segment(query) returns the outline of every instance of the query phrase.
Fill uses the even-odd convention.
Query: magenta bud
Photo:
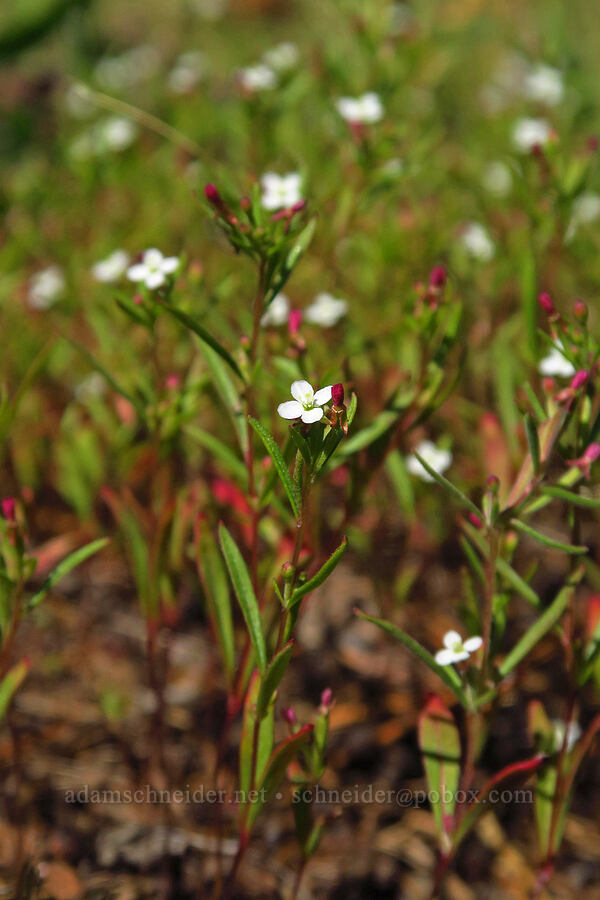
[[[168,389],[173,390],[178,388],[180,384],[180,377],[176,374],[169,374],[165,380],[165,384]]]
[[[491,474],[487,479],[486,484],[489,491],[494,494],[498,494],[497,493],[499,489],[500,482],[497,476]]]
[[[332,386],[332,398],[333,406],[339,409],[343,407],[345,394],[344,391],[344,387],[342,383],[338,383]]]
[[[220,210],[223,206],[223,201],[219,192],[214,184],[210,183],[205,186],[205,195],[208,201],[214,206]]]
[[[585,322],[588,314],[588,310],[586,304],[580,300],[575,301],[573,309],[575,317],[580,321]]]
[[[556,313],[556,309],[548,292],[543,292],[538,295],[538,301],[543,310],[549,315],[552,315]]]
[[[436,288],[442,288],[445,286],[447,278],[447,273],[445,267],[441,265],[436,265],[431,271],[429,275],[429,285]]]
[[[248,211],[251,207],[252,204],[250,198],[245,195],[240,198],[240,205],[241,207],[244,211]]]
[[[297,721],[297,717],[292,707],[282,708],[281,713],[282,719],[289,725],[293,727]]]
[[[595,462],[600,456],[600,443],[591,443],[587,448],[584,453],[583,457],[586,462],[591,463]]]
[[[587,381],[589,377],[589,372],[586,370],[579,370],[574,376],[571,382],[570,388],[573,390],[577,390],[581,388]]]
[[[143,296],[138,293],[133,296],[132,301],[134,304],[139,305],[143,304]]]
[[[329,709],[332,704],[333,698],[333,693],[331,688],[327,688],[322,692],[321,699],[321,706],[325,708],[325,709]]]
[[[542,380],[542,386],[544,391],[547,395],[551,395],[555,392],[556,388],[556,382],[552,377],[548,376]]]
[[[288,326],[290,335],[294,335],[299,331],[302,323],[302,311],[299,309],[292,309],[289,314],[288,322]]]
[[[14,497],[10,497],[3,499],[1,503],[2,513],[6,520],[11,523],[15,523],[16,505],[16,501]]]

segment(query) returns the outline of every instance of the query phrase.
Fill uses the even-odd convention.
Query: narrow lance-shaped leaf
[[[161,304],[161,308],[165,310],[174,318],[195,334],[216,353],[217,353],[236,375],[243,381],[244,377],[238,365],[229,352],[193,317],[178,308],[165,304]]]
[[[306,745],[313,730],[313,726],[309,724],[302,728],[292,736],[278,745],[273,752],[260,782],[260,790],[259,799],[250,807],[247,822],[247,829],[251,828],[262,806],[274,796],[284,777],[286,768],[298,754],[302,747]]]
[[[460,766],[461,750],[459,733],[452,713],[436,695],[429,699],[419,718],[418,732],[420,749],[422,754],[431,796],[438,798],[431,802],[437,829],[441,839],[452,830],[452,825],[460,774]]]
[[[0,683],[0,722],[1,722],[7,710],[12,698],[26,676],[29,669],[29,664],[28,660],[22,660],[10,669]]]
[[[61,579],[73,569],[105,546],[109,540],[108,538],[101,538],[82,547],[70,554],[58,564],[54,570],[48,575],[40,588],[29,600],[29,607],[32,608],[36,606],[43,600],[46,595]]]
[[[208,613],[221,650],[228,684],[231,686],[235,673],[235,654],[233,620],[230,599],[230,590],[223,564],[215,542],[206,524],[199,521],[197,529],[197,564],[208,606]]]
[[[239,755],[239,767],[240,789],[242,793],[242,807],[246,807],[249,801],[248,795],[252,785],[252,765],[254,754],[256,728],[258,728],[256,747],[256,773],[262,773],[267,765],[272,750],[274,739],[274,718],[272,706],[268,711],[266,716],[257,724],[256,704],[260,687],[260,674],[255,670],[250,679],[244,705]],[[255,789],[259,786],[257,777],[255,785]]]
[[[282,680],[292,655],[294,646],[294,641],[288,641],[273,658],[269,664],[264,676],[261,680],[256,707],[257,718],[262,719],[266,713],[277,689]]]
[[[265,640],[263,635],[259,609],[246,565],[240,552],[235,542],[225,526],[221,523],[219,527],[219,537],[221,548],[234,589],[247,626],[250,639],[254,649],[259,670],[262,675],[266,671],[267,662]]]
[[[261,439],[272,460],[284,488],[294,515],[297,520],[300,515],[300,499],[297,494],[296,488],[284,459],[275,440],[265,427],[257,420],[251,416],[247,416],[250,424],[253,429]]]
[[[423,457],[417,452],[413,451],[414,455],[423,467],[435,481],[449,492],[464,506],[474,513],[478,518],[482,519],[483,517],[481,512],[474,503],[453,484],[429,465]]]
[[[596,509],[600,508],[600,500],[580,494],[559,486],[546,486],[541,488],[541,493],[554,499],[558,499],[575,506],[590,509]]]
[[[241,449],[244,454],[248,451],[248,430],[242,408],[241,398],[234,384],[227,368],[220,356],[208,345],[202,343],[201,351],[209,367],[214,385],[226,411],[232,420]]]
[[[345,536],[340,545],[331,555],[323,565],[313,577],[303,584],[297,587],[292,593],[288,606],[292,610],[301,600],[304,596],[321,585],[336,567],[346,551],[348,546],[348,542]]]
[[[551,538],[539,532],[530,526],[520,520],[514,518],[509,521],[512,527],[536,541],[550,548],[559,550],[571,554],[587,554],[588,548],[582,545],[572,545]]]
[[[499,666],[499,673],[503,679],[515,668],[541,639],[558,621],[572,598],[576,583],[581,579],[583,572],[583,567],[573,574],[570,582],[562,588],[549,606],[521,638]]]
[[[184,430],[192,439],[196,441],[210,453],[213,457],[217,459],[227,468],[240,484],[244,486],[247,484],[248,476],[246,467],[239,457],[235,455],[229,447],[209,432],[194,426],[187,426]]]
[[[540,448],[537,428],[534,420],[530,414],[525,414],[524,421],[525,429],[528,445],[533,467],[534,474],[538,474],[540,467]]]
[[[455,695],[461,704],[468,709],[472,707],[466,695],[459,675],[453,668],[438,665],[432,655],[420,644],[406,633],[388,621],[367,615],[359,610],[355,610],[356,614],[361,618],[370,622],[390,634],[400,642],[438,676]]]

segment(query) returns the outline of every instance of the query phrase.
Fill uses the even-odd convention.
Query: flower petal
[[[297,380],[292,383],[291,388],[291,393],[295,400],[303,404],[309,404],[313,402],[314,395],[314,391],[310,383],[305,380]]]
[[[300,402],[293,400],[279,404],[277,409],[278,413],[282,418],[289,419],[295,419],[300,417],[304,411]]]
[[[444,635],[443,639],[443,643],[444,647],[452,649],[452,648],[456,647],[457,644],[462,646],[462,640],[461,636],[458,632],[454,630],[450,630]]]
[[[143,258],[143,262],[148,266],[152,267],[156,267],[160,266],[163,260],[163,255],[161,251],[156,248],[150,248],[144,252]]]
[[[449,665],[453,663],[455,659],[455,655],[453,651],[449,649],[444,649],[439,651],[435,655],[435,660],[438,665],[445,666]]]
[[[482,637],[478,636],[473,636],[464,641],[463,645],[465,650],[469,653],[473,653],[479,649],[482,645],[483,641]]]
[[[332,384],[316,391],[314,395],[313,401],[316,405],[321,406],[331,401],[332,397]]]
[[[145,280],[145,284],[149,289],[153,290],[161,286],[165,283],[165,278],[164,274],[160,271],[156,272],[149,272]]]
[[[174,272],[178,268],[179,264],[179,257],[168,257],[162,260],[161,267],[162,272],[166,274],[170,274]]]
[[[127,271],[127,278],[132,281],[137,282],[144,281],[149,273],[147,266],[143,263],[137,263],[130,267]]]
[[[307,424],[311,424],[320,421],[323,416],[323,412],[320,407],[316,407],[308,410],[303,410],[301,417],[302,421]]]

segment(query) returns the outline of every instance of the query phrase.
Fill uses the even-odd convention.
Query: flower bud
[[[2,500],[1,505],[2,513],[4,517],[9,523],[14,524],[16,517],[16,501],[14,497],[9,497]]]
[[[499,487],[500,483],[498,477],[494,475],[490,475],[487,479],[486,484],[488,491],[495,496],[498,494]]]
[[[321,699],[321,706],[326,710],[330,708],[332,704],[333,700],[333,694],[332,689],[328,687],[322,692]]]
[[[205,194],[206,198],[210,204],[216,208],[219,212],[223,212],[225,208],[224,202],[219,192],[214,184],[210,183],[205,186]]]
[[[344,391],[344,387],[342,383],[338,383],[332,386],[332,398],[333,406],[338,409],[342,408],[344,405],[344,399],[345,395]]]
[[[600,456],[600,443],[591,443],[586,449],[584,453],[583,457],[587,462],[592,463],[596,461]]]
[[[538,301],[540,305],[547,315],[552,315],[556,314],[556,309],[548,292],[543,292],[538,295]]]
[[[288,323],[288,327],[290,335],[295,335],[299,330],[301,326],[302,322],[302,311],[299,309],[292,309],[289,314]]]
[[[574,376],[571,382],[570,387],[573,391],[580,389],[587,381],[589,377],[589,372],[586,370],[579,370]]]
[[[575,318],[582,323],[586,323],[588,315],[588,310],[586,305],[582,300],[577,300],[574,304],[573,310]]]
[[[297,721],[297,717],[292,707],[282,708],[281,713],[282,718],[289,726],[293,727]]]
[[[431,287],[440,289],[445,286],[447,279],[447,273],[445,267],[441,265],[436,265],[431,271],[429,275],[429,283]]]

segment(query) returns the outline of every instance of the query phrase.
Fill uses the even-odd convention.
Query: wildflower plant
[[[484,810],[486,796],[499,785],[536,775],[536,817],[540,854],[537,892],[550,879],[562,838],[574,778],[600,727],[600,716],[595,716],[583,732],[578,720],[582,692],[600,658],[597,614],[582,631],[577,624],[578,595],[584,583],[588,548],[582,541],[582,518],[598,510],[600,503],[589,490],[594,479],[594,464],[600,457],[600,395],[597,388],[600,345],[587,328],[587,309],[578,302],[571,318],[562,317],[547,294],[542,294],[539,303],[548,317],[551,333],[575,372],[563,388],[548,376],[544,381],[542,400],[530,384],[525,385],[529,406],[522,421],[526,447],[521,466],[511,484],[502,484],[493,473],[489,476],[478,505],[442,474],[441,468],[414,451],[419,464],[461,509],[461,542],[471,574],[467,578],[467,596],[462,607],[463,626],[471,636],[465,639],[456,629],[446,633],[435,656],[392,622],[358,613],[393,636],[439,677],[451,699],[464,709],[464,733],[462,737],[450,702],[441,695],[430,699],[420,715],[419,740],[430,791],[439,842],[439,862],[433,895],[437,895],[444,874],[459,847]],[[531,702],[529,721],[534,754],[508,765],[479,785],[475,770],[500,699],[513,684],[535,646],[553,634],[562,650],[566,688],[564,720],[551,723],[540,700]],[[548,604],[535,591],[533,573],[522,575],[515,566],[520,542],[563,553],[568,561],[563,583]],[[530,623],[511,647],[506,647],[505,632],[509,607],[517,596],[531,606]],[[551,504],[559,504],[566,510],[571,534],[563,538],[539,529],[536,519]],[[470,800],[469,790],[478,787]]]

